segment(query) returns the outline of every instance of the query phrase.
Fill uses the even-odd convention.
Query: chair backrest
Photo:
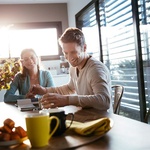
[[[149,120],[150,112],[150,107],[146,113],[146,114],[144,122],[149,124]]]
[[[121,85],[114,85],[113,87],[112,85],[112,89],[113,97],[112,95],[113,99],[113,111],[115,114],[119,114],[120,106],[121,99],[123,95],[124,89],[125,88]]]

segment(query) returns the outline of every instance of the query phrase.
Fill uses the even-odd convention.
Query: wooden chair
[[[115,85],[113,86],[112,87],[112,91],[113,97],[112,95],[113,99],[113,110],[114,114],[119,114],[120,106],[121,99],[123,95],[124,89],[125,88],[121,85]]]
[[[149,123],[150,109],[150,107],[148,111],[146,114],[144,122],[147,123]]]

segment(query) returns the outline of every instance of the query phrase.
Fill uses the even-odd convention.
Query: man
[[[43,95],[41,102],[43,108],[47,108],[60,107],[70,105],[80,106],[84,108],[87,108],[92,107],[101,110],[108,110],[110,106],[111,102],[111,82],[109,72],[107,68],[102,62],[98,61],[91,56],[90,56],[86,53],[87,45],[86,45],[84,36],[82,32],[82,31],[77,28],[68,28],[62,35],[59,40],[59,43],[62,48],[62,50],[66,59],[67,59],[71,66],[69,71],[70,75],[70,81],[65,85],[63,85],[59,87],[55,87],[45,88],[38,85],[34,85],[31,89],[31,90],[34,94],[38,94]]]

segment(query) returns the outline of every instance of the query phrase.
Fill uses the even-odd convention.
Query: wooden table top
[[[113,128],[107,133],[102,137],[95,141],[79,147],[74,149],[79,150],[130,150],[150,150],[150,125],[131,119],[121,116],[113,114],[111,114],[92,109],[83,109],[73,106],[67,106],[63,108],[67,114],[68,113],[73,112],[75,116],[75,120],[77,121],[84,122],[96,119],[103,117],[108,117],[112,119],[114,123]],[[24,115],[28,113],[39,113],[36,111],[28,112],[22,112],[15,107],[14,105],[10,104],[6,104],[2,102],[0,102],[0,126],[4,125],[3,124],[3,120],[7,119],[5,118],[10,118],[14,120],[16,124],[16,126],[21,126],[25,128],[26,130]],[[29,142],[25,143],[14,148],[11,147],[11,149],[20,150],[36,150],[36,149],[32,149]],[[38,149],[39,150],[48,150],[51,148],[47,147],[45,148]],[[0,147],[1,150],[5,149],[9,150],[10,148],[6,147]]]

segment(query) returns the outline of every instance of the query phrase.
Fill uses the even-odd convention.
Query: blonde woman
[[[32,85],[38,84],[44,87],[53,87],[54,85],[53,79],[49,71],[43,70],[40,69],[39,60],[37,55],[33,49],[23,49],[21,53],[21,57],[22,71],[16,75],[13,81],[10,86],[10,89],[6,91],[5,95],[4,96],[4,102],[16,102],[18,98],[19,99],[30,98],[35,98],[35,95],[31,94],[29,90]],[[15,94],[18,89],[19,95],[15,95]]]

